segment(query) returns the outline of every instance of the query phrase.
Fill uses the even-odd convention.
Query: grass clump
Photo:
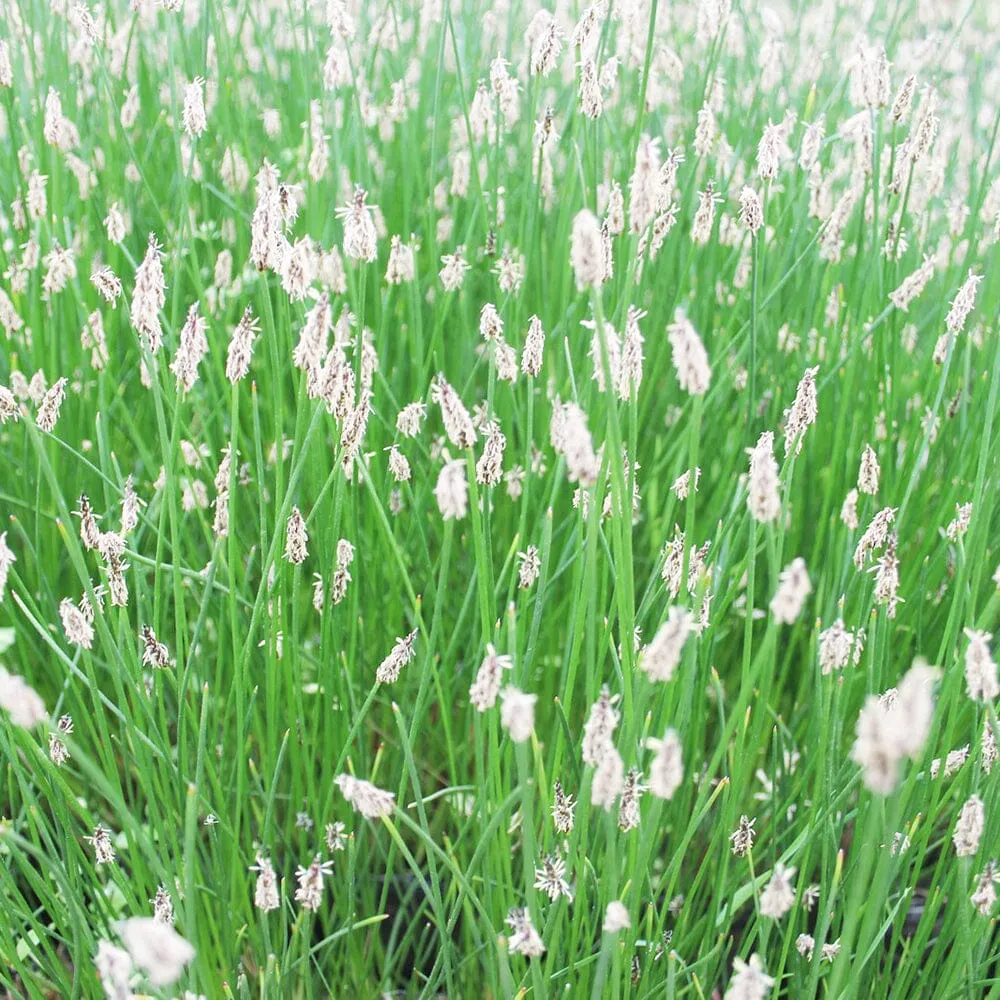
[[[997,10],[988,3],[699,3],[341,2],[111,0],[101,6],[16,0],[0,11],[0,321],[6,333],[0,358],[0,646],[0,986],[13,997],[730,997],[997,997],[997,669],[990,646],[1000,613],[995,420],[1000,386]]]

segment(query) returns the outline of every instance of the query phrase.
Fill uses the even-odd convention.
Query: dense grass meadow
[[[1000,634],[1000,266],[1000,6],[992,0],[607,0],[589,6],[565,0],[4,0],[0,19],[0,996],[42,998],[675,998],[1000,998],[1000,778],[994,633]]]

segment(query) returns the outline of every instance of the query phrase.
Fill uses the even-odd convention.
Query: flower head
[[[153,917],[133,917],[118,924],[119,935],[132,960],[145,974],[150,984],[155,987],[166,986],[176,981],[195,956],[195,948],[169,924],[158,921]]]
[[[529,739],[534,729],[534,707],[538,695],[523,692],[515,687],[509,685],[500,692],[501,702],[501,724],[508,732],[513,743],[524,742]]]
[[[346,801],[366,818],[373,819],[391,815],[395,806],[395,794],[378,788],[370,782],[352,776],[345,773],[337,776],[333,781],[340,789]]]

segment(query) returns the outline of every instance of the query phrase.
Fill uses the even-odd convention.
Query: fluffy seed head
[[[468,508],[468,484],[465,461],[453,460],[445,463],[441,468],[434,491],[439,510],[444,520],[461,520],[466,516]]]
[[[771,613],[779,624],[792,624],[798,619],[805,601],[812,589],[805,562],[800,556],[792,561],[779,575],[779,586],[770,604]]]
[[[989,643],[992,637],[991,633],[965,628],[965,634],[969,641],[965,656],[965,673],[968,695],[972,700],[987,702],[995,700],[1000,694],[1000,684],[997,666],[990,653]]]
[[[487,644],[487,651],[469,691],[470,702],[478,712],[483,713],[494,707],[503,682],[503,671],[513,668],[513,658],[509,655],[498,654],[493,644]]]
[[[394,683],[399,677],[402,668],[413,660],[415,656],[414,645],[418,630],[414,630],[403,637],[397,638],[395,643],[390,652],[381,663],[376,672],[376,681],[381,684]]]
[[[537,695],[524,692],[508,684],[500,693],[501,699],[501,724],[508,732],[513,743],[521,743],[529,739],[534,729],[534,707],[537,700]]]
[[[374,819],[391,815],[395,806],[395,794],[378,788],[370,782],[345,774],[338,775],[334,780],[347,802],[365,818]]]
[[[182,117],[182,122],[185,130],[188,135],[195,138],[204,133],[207,127],[207,121],[204,100],[204,79],[199,77],[186,84]]]
[[[666,800],[671,799],[683,781],[682,747],[677,732],[668,727],[662,739],[647,738],[644,745],[655,753],[649,772],[649,789],[653,795]]]
[[[747,505],[752,517],[760,523],[771,523],[777,519],[781,511],[781,501],[779,489],[779,469],[773,453],[773,432],[762,432],[754,449],[748,449],[749,459],[749,472]]]
[[[985,807],[983,801],[977,796],[973,795],[963,804],[953,835],[953,841],[958,857],[974,856],[978,850],[981,837],[985,827]]]
[[[749,186],[744,186],[740,195],[740,221],[752,235],[756,235],[764,224],[763,208],[759,194]]]
[[[703,395],[707,392],[711,375],[711,370],[705,348],[695,328],[683,313],[678,309],[673,323],[668,327],[668,338],[672,348],[673,363],[681,388],[692,395]]]
[[[643,651],[639,664],[651,681],[670,681],[680,662],[682,651],[688,637],[695,629],[695,621],[688,610],[673,605],[669,610],[667,620],[659,629],[652,640]]]
[[[873,496],[878,492],[880,469],[877,457],[870,444],[866,444],[861,459],[858,477],[858,492]]]
[[[298,565],[304,562],[307,556],[308,533],[306,527],[305,520],[296,505],[292,510],[287,522],[286,533],[285,559],[294,565]]]
[[[577,288],[581,291],[589,287],[598,287],[605,281],[604,251],[600,224],[596,216],[587,209],[583,209],[574,217],[571,235],[570,264],[574,273]]]
[[[781,919],[791,908],[795,900],[795,891],[790,880],[795,872],[795,868],[788,868],[779,862],[775,865],[770,879],[760,896],[760,909],[762,916],[777,920]]]

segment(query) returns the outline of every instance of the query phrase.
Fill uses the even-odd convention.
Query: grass
[[[1000,851],[997,780],[983,735],[998,729],[994,701],[966,693],[967,629],[994,632],[1000,620],[996,535],[998,349],[996,13],[985,1],[943,8],[911,1],[788,3],[778,16],[741,3],[712,31],[711,5],[638,3],[596,18],[584,55],[621,61],[597,119],[580,112],[581,52],[570,39],[583,10],[559,3],[563,48],[552,73],[531,72],[534,5],[393,1],[351,5],[349,38],[329,26],[325,4],[185,1],[180,12],[110,0],[88,26],[69,5],[18,0],[0,13],[13,79],[0,90],[2,384],[14,390],[18,409],[0,431],[0,500],[12,562],[0,608],[3,665],[42,696],[46,722],[26,728],[0,716],[0,985],[13,998],[102,997],[98,943],[122,941],[122,920],[150,915],[159,886],[170,898],[176,930],[196,951],[160,989],[136,968],[129,987],[148,995],[276,998],[410,996],[734,997],[1000,997],[995,909],[969,901]],[[635,828],[590,801],[605,776],[580,756],[585,725],[605,684],[619,719],[608,744],[650,783],[651,739],[677,731],[684,777],[669,799],[644,791]],[[918,657],[940,668],[926,733],[908,700],[877,744],[890,757],[918,733],[891,786],[880,791],[851,754],[865,700],[898,685]],[[267,158],[300,203],[286,239],[310,238],[325,257],[304,283],[250,263],[257,172]],[[350,391],[332,414],[291,359],[318,294],[326,292]],[[629,183],[646,135],[685,154],[668,192],[677,220],[630,227],[637,192]],[[510,659],[502,681],[536,697],[531,738],[514,743],[497,705],[480,714],[468,694],[489,646]],[[624,230],[612,235],[613,272],[594,286],[571,263],[571,231],[581,210],[606,218],[612,182],[624,193]],[[78,497],[87,495],[103,532],[117,532],[129,476],[141,503],[135,528],[123,533],[127,605],[109,601],[109,561],[83,544]],[[133,292],[150,233],[163,245],[162,351],[136,334]],[[541,373],[505,381],[502,348],[480,337],[480,311],[492,302],[519,360],[533,315],[546,332]],[[894,508],[899,608],[877,591],[878,548],[858,569],[851,558],[874,514]],[[747,450],[774,431],[779,511],[768,521],[750,515]],[[675,606],[699,620],[669,681],[650,681],[647,649]],[[682,313],[697,331],[712,369],[705,394],[684,391],[667,331]],[[580,407],[594,452],[593,485],[575,482],[579,455],[553,446],[549,429],[566,401]],[[868,107],[851,64],[860,35],[889,54],[891,95]],[[375,262],[341,253],[355,184],[378,209]],[[192,303],[207,323],[207,350],[186,393],[170,368]],[[449,438],[432,384],[440,372],[480,427],[474,447]],[[790,625],[770,609],[782,570],[801,557],[812,588]],[[617,357],[630,306],[641,311],[642,378],[615,392]],[[260,325],[247,379],[227,379],[228,342],[247,306]],[[395,795],[389,814],[366,820],[333,781],[351,774]],[[820,670],[820,636],[838,620],[865,639],[841,670]],[[464,517],[443,518],[436,489],[445,460],[458,461],[469,492]],[[787,411],[814,366],[818,416],[786,448]],[[841,516],[867,443],[881,465],[877,493],[857,498],[857,525]],[[475,481],[490,420],[506,435],[500,482]],[[297,869],[332,860],[317,910],[295,900]],[[959,857],[952,834],[973,795],[986,820],[973,852]],[[190,137],[182,112],[190,80],[206,78],[207,129]],[[981,277],[971,314],[945,341],[946,317],[970,270]],[[415,631],[414,656],[392,684],[374,678],[397,638]],[[547,856],[561,857],[572,898],[549,899],[534,883]],[[519,83],[517,120],[488,84],[498,51]],[[89,649],[59,622],[64,598],[94,608]],[[935,270],[906,312],[888,297],[928,254]],[[758,144],[769,123],[783,123],[777,176],[759,177]],[[414,249],[414,279],[387,283],[391,235]],[[526,958],[507,917],[523,907],[547,950]],[[300,565],[286,559],[287,523],[294,507],[305,517],[308,555]],[[744,184],[760,195],[766,224],[753,238],[737,219]],[[258,855],[277,871],[278,908],[254,906]],[[37,425],[43,390],[65,377],[67,394],[51,432]],[[795,868],[788,912],[769,917],[776,866]],[[107,363],[97,366],[80,333],[96,310],[107,340]],[[87,278],[99,262],[120,278],[125,292],[112,306]],[[813,173],[798,163],[806,123],[826,123]],[[571,831],[553,825],[555,782],[578,802]],[[456,290],[442,284],[441,257],[461,249],[469,268]],[[73,248],[76,269],[50,294],[55,245]],[[166,670],[143,663],[142,625],[168,647]],[[428,408],[419,434],[400,434],[396,414],[413,401]],[[704,240],[691,233],[709,182],[719,201]],[[895,121],[891,103],[908,72],[918,79],[912,109]],[[371,408],[356,454],[346,433],[368,386]],[[99,825],[110,832],[116,860],[98,866],[90,839]],[[50,87],[76,132],[44,127]],[[753,849],[738,857],[730,839],[744,817],[753,821]],[[908,166],[922,123],[938,117],[930,150]],[[710,102],[717,134],[700,155],[699,110]],[[26,213],[33,170],[47,178],[44,208]],[[537,549],[538,578],[521,587],[521,552]],[[521,283],[501,288],[504,256],[524,264]],[[630,926],[604,930],[609,903],[622,902]],[[104,220],[117,202],[127,234],[112,242]],[[396,483],[388,466],[395,444],[413,475]],[[554,132],[539,155],[532,135],[549,112]],[[744,987],[751,955],[773,983]],[[229,534],[215,530],[219,494],[228,499]],[[947,530],[964,503],[973,504],[967,530]],[[329,846],[326,827],[344,824],[343,850]],[[346,566],[351,578],[334,604],[335,574]],[[676,593],[663,577],[674,541]],[[70,754],[59,767],[50,757],[52,737]]]

